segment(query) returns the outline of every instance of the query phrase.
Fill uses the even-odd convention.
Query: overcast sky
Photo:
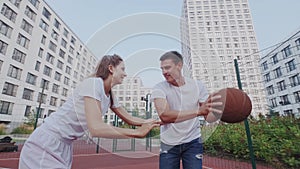
[[[158,59],[159,55],[167,50],[180,50],[179,16],[181,15],[182,1],[178,0],[82,0],[45,0],[50,6],[80,39],[84,43],[90,48],[93,53],[99,57],[105,53],[115,53],[119,54],[125,58],[128,71],[130,75],[147,74],[157,74],[156,81],[161,79],[157,77],[161,77]],[[300,6],[300,0],[249,0],[250,9],[257,38],[260,51],[280,42],[300,28],[299,20],[300,16],[299,8]]]

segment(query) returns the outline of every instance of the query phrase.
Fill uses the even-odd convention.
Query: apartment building
[[[39,111],[39,116],[41,119],[49,115],[56,110],[56,108],[65,102],[68,94],[72,93],[72,89],[84,78],[92,73],[96,66],[97,59],[54,11],[42,0],[2,0],[0,3],[0,72],[0,123],[7,124],[9,131],[22,123],[30,113]]]
[[[118,99],[119,102],[131,115],[146,118],[158,118],[157,114],[154,107],[150,101],[151,91],[152,93],[152,88],[150,88],[144,87],[143,83],[140,77],[126,77],[123,83],[114,87],[112,90]],[[116,119],[115,115],[110,109],[105,117],[107,123],[114,124],[114,123]]]
[[[278,45],[264,56],[260,61],[260,63],[264,79],[264,86],[267,93],[267,100],[270,113],[272,112],[281,115],[292,115],[298,118],[300,118],[300,60],[300,29],[298,31]]]
[[[203,80],[210,93],[223,88],[230,87],[238,88],[237,78],[235,68],[234,60],[237,59],[242,86],[243,90],[249,95],[252,101],[252,114],[255,118],[260,114],[267,114],[266,97],[264,90],[259,62],[260,57],[258,51],[258,46],[249,7],[248,0],[183,0],[181,28],[182,51],[186,65],[185,74],[193,78]]]

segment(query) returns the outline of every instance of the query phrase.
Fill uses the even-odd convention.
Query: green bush
[[[33,131],[33,127],[32,126],[22,125],[18,127],[13,129],[14,130],[10,133],[13,134],[31,134]]]
[[[249,123],[252,141],[256,161],[263,161],[267,163],[278,167],[287,168],[300,168],[300,120],[290,117],[273,117],[271,118],[263,118],[257,121],[250,121]],[[219,125],[213,134],[207,140],[204,145],[206,153],[217,155],[228,155],[232,156],[236,158],[245,159],[249,160],[250,158],[247,139],[245,130],[244,123],[239,123],[237,124],[225,124]]]
[[[0,135],[5,135],[6,134],[5,129],[5,124],[0,124]]]

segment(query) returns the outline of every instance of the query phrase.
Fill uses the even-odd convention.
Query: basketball
[[[223,113],[221,117],[221,121],[228,123],[237,123],[241,122],[247,118],[250,114],[252,110],[252,105],[251,101],[249,97],[246,93],[241,90],[234,88],[224,88],[212,94],[213,95],[221,95],[222,97],[216,101],[218,101],[224,102],[222,106],[214,107],[221,110],[223,110]]]

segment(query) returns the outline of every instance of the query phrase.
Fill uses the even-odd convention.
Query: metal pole
[[[146,94],[145,103],[146,101],[146,119],[150,118],[149,117],[148,105],[149,99],[148,98],[149,94]],[[146,136],[146,152],[148,150],[149,144],[149,132]]]
[[[38,111],[37,111],[34,125],[34,129],[36,129],[38,121],[38,119],[40,111],[43,98],[44,91],[45,87],[45,81],[43,81],[42,91],[41,96],[39,100],[39,102]]]
[[[252,169],[256,169],[256,164],[254,154],[252,143],[251,135],[249,125],[247,118],[244,121],[244,123],[246,131],[247,139],[248,143],[248,147],[250,154],[252,165]],[[238,64],[237,59],[234,59],[235,68],[236,72],[237,80],[239,89],[242,90],[242,85],[239,72]]]

